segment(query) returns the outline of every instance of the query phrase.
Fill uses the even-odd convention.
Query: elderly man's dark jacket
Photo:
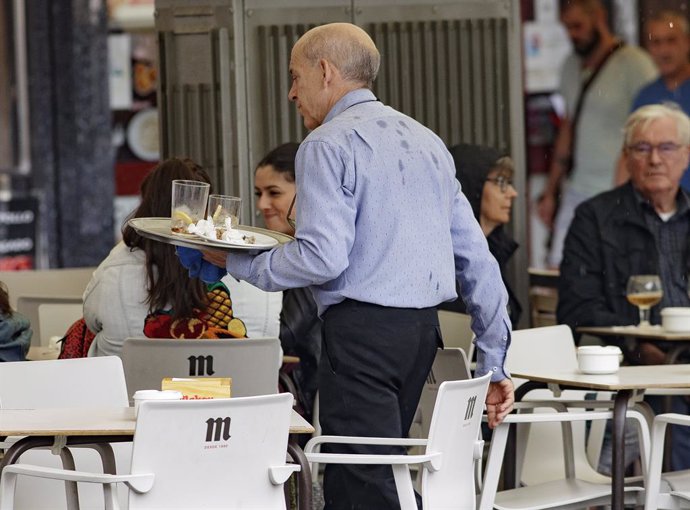
[[[658,252],[654,237],[645,221],[642,209],[631,184],[627,183],[611,191],[603,193],[581,204],[577,209],[566,239],[560,271],[559,290],[559,301],[557,311],[558,322],[567,324],[574,330],[579,326],[605,326],[637,324],[639,320],[638,309],[626,301],[626,286],[629,276],[636,274],[658,274]],[[651,323],[660,323],[658,306],[651,311]],[[686,275],[690,267],[690,261],[686,258]],[[686,242],[690,247],[690,236]]]

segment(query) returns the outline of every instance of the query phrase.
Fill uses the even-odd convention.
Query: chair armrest
[[[305,454],[313,452],[316,446],[324,443],[341,444],[376,445],[384,445],[389,446],[393,445],[406,446],[426,446],[428,440],[424,439],[400,438],[366,437],[354,436],[331,436],[326,435],[314,437],[308,441],[304,449]]]
[[[603,409],[612,408],[614,403],[612,400],[545,400],[523,400],[514,404],[515,409],[547,408],[551,407],[556,409],[563,408]]]
[[[436,471],[441,468],[442,460],[442,452],[436,452],[427,454],[413,455],[397,455],[375,454],[342,454],[320,453],[305,453],[309,462],[314,462],[328,464],[383,465],[397,465],[424,464],[430,471]]]
[[[613,418],[613,411],[583,411],[581,412],[563,412],[541,413],[517,414],[510,414],[505,417],[504,423],[529,423],[552,422],[562,422],[585,421],[607,419]]]
[[[269,478],[272,484],[277,485],[284,484],[292,474],[301,470],[300,466],[296,464],[284,464],[286,465],[274,466],[269,466]]]
[[[662,423],[671,424],[685,426],[690,426],[690,416],[676,413],[666,413],[657,415],[654,419],[655,425],[657,422]]]
[[[153,473],[117,475],[76,471],[24,464],[14,464],[5,467],[3,470],[3,478],[8,473],[51,479],[80,482],[99,483],[103,484],[120,483],[125,483],[133,490],[138,493],[145,493],[152,489],[155,476]]]
[[[540,400],[528,401],[522,400],[514,403],[514,409],[519,411],[522,410],[526,410],[542,408],[551,408],[557,411],[561,411],[563,412],[567,411],[567,406],[563,404],[559,401],[551,400]]]

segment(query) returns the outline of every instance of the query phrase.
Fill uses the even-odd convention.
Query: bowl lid
[[[609,345],[605,346],[595,345],[590,345],[586,346],[582,346],[577,349],[578,354],[595,354],[602,355],[621,354],[622,352],[618,346]]]
[[[660,311],[661,316],[686,316],[690,317],[690,307],[666,307]]]

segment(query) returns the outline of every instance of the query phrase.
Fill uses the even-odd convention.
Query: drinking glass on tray
[[[639,327],[646,327],[650,326],[649,317],[649,311],[651,307],[659,303],[663,297],[663,293],[660,279],[658,275],[631,275],[627,283],[627,287],[626,291],[627,299],[630,303],[638,307],[640,320]]]
[[[172,187],[171,229],[174,233],[185,234],[188,232],[187,228],[191,223],[195,223],[204,218],[210,186],[208,183],[198,181],[186,180],[174,180]]]
[[[226,219],[230,217],[231,228],[236,228],[239,224],[239,220],[241,208],[241,198],[232,196],[217,194],[210,194],[208,201],[208,211],[207,215],[211,217],[216,229],[225,229],[226,223]]]

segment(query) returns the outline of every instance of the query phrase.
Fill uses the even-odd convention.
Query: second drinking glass
[[[232,228],[236,228],[239,224],[241,205],[241,198],[232,196],[216,194],[210,194],[208,201],[208,216],[211,218],[216,229],[225,229],[226,225],[226,219],[230,218]]]

